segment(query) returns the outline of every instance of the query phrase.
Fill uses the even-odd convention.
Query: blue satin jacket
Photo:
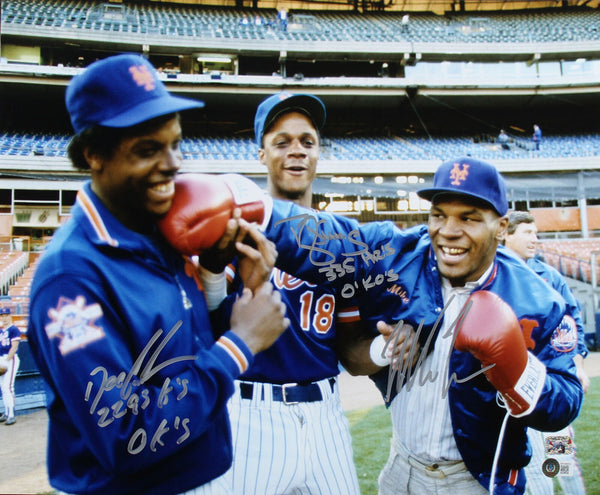
[[[304,209],[294,204],[275,200],[266,234],[277,246],[278,253],[277,266],[289,273],[318,284],[333,283],[343,296],[357,298],[362,318],[374,325],[379,320],[394,322],[402,320],[417,329],[423,352],[432,350],[443,316],[443,301],[441,284],[426,227],[422,225],[401,231],[392,222],[377,222],[361,225],[349,218]],[[564,321],[565,303],[562,297],[507,249],[499,246],[490,277],[476,290],[489,290],[497,294],[510,305],[521,323],[529,348],[546,366],[547,374],[543,392],[534,410],[523,418],[509,418],[496,477],[495,494],[523,494],[525,483],[524,466],[529,462],[531,452],[527,442],[526,427],[532,427],[544,431],[558,430],[570,424],[579,413],[583,395],[573,360],[577,341],[575,327]],[[470,354],[454,350],[450,356],[448,374],[448,397],[455,439],[464,461],[472,474],[484,487],[488,488],[495,449],[506,410],[496,404],[496,391],[482,374],[461,383],[449,377],[467,378],[481,369],[480,362]],[[387,400],[391,401],[400,383],[399,376],[385,369],[373,378]]]
[[[233,381],[252,363],[252,352],[230,330],[214,342],[204,295],[192,263],[178,254],[158,235],[142,235],[125,228],[101,203],[87,184],[79,194],[70,220],[56,232],[36,271],[32,287],[28,337],[34,357],[47,385],[47,407],[49,416],[48,471],[51,485],[61,491],[74,494],[177,494],[208,482],[227,471],[232,461],[231,435],[226,404],[234,390]]]

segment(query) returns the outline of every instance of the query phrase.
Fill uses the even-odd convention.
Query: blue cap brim
[[[182,98],[168,94],[161,97],[144,101],[122,113],[115,117],[101,121],[99,125],[107,127],[123,128],[133,126],[160,116],[185,110],[196,108],[201,108],[205,106],[202,101]]]
[[[417,195],[423,199],[433,202],[434,197],[441,194],[451,194],[457,196],[463,196],[468,198],[472,198],[484,203],[489,206],[492,210],[496,211],[501,217],[507,212],[501,213],[489,200],[482,196],[476,194],[468,193],[456,189],[450,188],[428,188],[417,191]]]

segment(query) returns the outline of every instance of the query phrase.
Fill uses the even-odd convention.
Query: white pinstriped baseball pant
[[[240,392],[240,383],[236,382],[236,390],[229,404],[234,450],[233,468],[227,473],[231,476],[232,492],[236,495],[277,495],[288,494],[301,495],[305,494],[320,495],[359,495],[360,491],[354,462],[348,423],[341,406],[337,381],[331,386],[328,378],[317,382],[324,400],[288,405],[281,401],[273,400],[271,384],[253,384],[253,395],[251,399],[243,399]]]

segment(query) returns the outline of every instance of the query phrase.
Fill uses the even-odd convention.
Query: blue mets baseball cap
[[[1,307],[0,310],[0,315],[12,314],[10,308],[6,307]]]
[[[319,132],[322,128],[326,119],[326,109],[324,104],[318,97],[308,94],[294,94],[287,92],[282,92],[268,97],[258,106],[254,121],[255,138],[259,147],[262,147],[262,139],[266,130],[274,123],[276,119],[284,113],[290,111],[298,111],[308,116]]]
[[[147,59],[137,54],[122,54],[103,59],[90,64],[85,71],[72,79],[66,91],[66,106],[76,133],[95,125],[118,128],[130,127],[160,116],[193,108],[199,108],[205,106],[202,101],[187,99],[171,95],[162,81],[159,80],[155,69]]]
[[[450,193],[468,196],[485,202],[501,216],[505,215],[508,209],[507,191],[504,179],[494,166],[486,162],[469,157],[465,157],[443,162],[435,173],[433,187],[420,190],[416,192],[421,198],[432,201],[437,194]]]

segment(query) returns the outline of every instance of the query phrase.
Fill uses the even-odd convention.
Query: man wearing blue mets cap
[[[372,326],[370,335],[338,332],[338,350],[342,360],[354,373],[370,375],[381,391],[391,412],[393,431],[389,460],[379,476],[379,495],[436,493],[444,495],[493,493],[507,495],[523,494],[526,480],[524,470],[531,457],[526,428],[557,430],[568,425],[579,414],[583,393],[574,362],[577,327],[567,312],[564,299],[507,249],[499,245],[506,231],[508,202],[505,181],[493,165],[469,156],[442,162],[435,174],[432,186],[417,192],[431,203],[428,224],[401,230],[390,222],[376,222],[362,225],[346,217],[303,209],[294,204],[274,200],[266,236],[278,245],[277,267],[314,284],[331,284],[345,296],[356,298],[362,319]],[[389,324],[400,330],[412,329],[419,342],[418,352],[398,366],[384,362],[398,343],[395,336],[376,335]],[[378,363],[380,371],[373,371],[373,363]]]
[[[470,157],[445,162],[439,167],[434,176],[434,186],[418,191],[419,196],[430,201],[438,194],[452,194],[482,201],[482,205],[488,205],[500,216],[504,216],[508,209],[507,191],[504,179],[493,165]]]
[[[310,284],[275,268],[269,275],[282,296],[291,325],[272,346],[256,358],[253,364],[236,382],[236,390],[229,404],[234,452],[234,459],[231,471],[233,494],[244,495],[318,493],[322,495],[358,495],[360,491],[353,455],[350,431],[340,400],[338,387],[339,361],[336,352],[336,334],[350,325],[356,324],[357,309],[328,286]],[[324,104],[316,95],[281,92],[265,98],[257,108],[254,124],[259,160],[267,169],[267,188],[270,196],[310,208],[321,143],[320,131],[324,125],[326,113]],[[230,287],[239,288],[239,272],[233,263],[227,272],[233,279]],[[310,455],[298,455],[308,448]],[[234,290],[230,297],[238,297]]]
[[[314,95],[298,93],[281,92],[270,96],[261,102],[256,111],[254,123],[255,137],[259,148],[263,148],[263,137],[278,119],[281,116],[292,111],[300,113],[309,118],[315,130],[319,132],[322,128],[325,122],[326,116],[326,109],[322,101]]]
[[[97,61],[71,80],[66,93],[66,104],[75,133],[68,151],[75,168],[89,171],[91,178],[79,192],[69,220],[55,233],[40,262],[32,284],[28,337],[35,360],[47,384],[47,407],[49,416],[48,471],[51,486],[65,494],[230,494],[229,486],[222,476],[232,464],[231,434],[226,404],[234,389],[233,382],[252,363],[254,355],[270,345],[286,329],[285,308],[269,282],[258,286],[254,293],[248,291],[234,304],[229,329],[215,342],[197,264],[177,253],[160,234],[156,224],[171,208],[175,190],[175,177],[182,164],[180,112],[203,107],[203,102],[171,95],[148,60],[136,54],[123,54]],[[260,262],[264,252],[248,247],[245,252]]]

